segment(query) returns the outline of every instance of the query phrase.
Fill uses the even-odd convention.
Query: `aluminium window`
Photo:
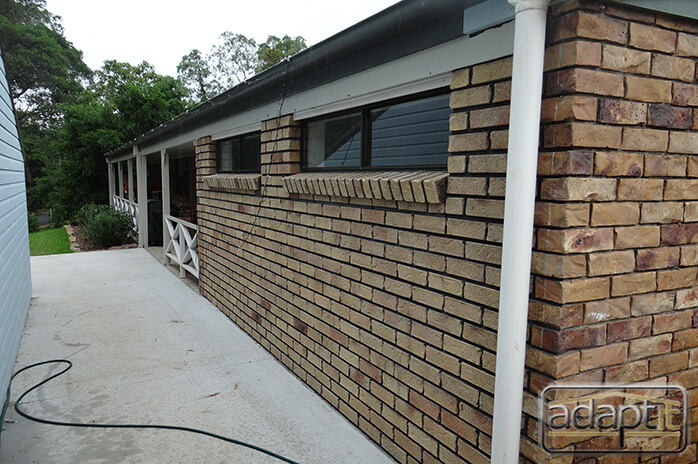
[[[304,168],[345,169],[358,169],[369,168],[446,166],[448,157],[449,119],[451,112],[448,93],[433,94],[416,99],[401,100],[362,107],[356,110],[326,116],[309,121],[304,126]]]
[[[261,150],[261,145],[260,132],[254,132],[219,141],[217,145],[217,150],[218,172],[223,173],[235,173],[260,172]]]

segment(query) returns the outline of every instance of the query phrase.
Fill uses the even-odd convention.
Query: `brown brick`
[[[492,87],[488,85],[486,86],[480,86],[452,92],[450,98],[450,107],[453,109],[466,108],[490,103],[492,96]]]
[[[694,222],[698,221],[698,202],[687,202],[685,206],[684,220],[687,222]]]
[[[544,127],[544,147],[549,148],[576,147],[611,148],[620,148],[622,139],[622,128],[615,126],[578,123],[566,123],[562,124],[554,125]]]
[[[668,81],[658,79],[633,76],[626,76],[626,85],[625,98],[632,100],[648,102],[668,103],[672,102],[672,83]]]
[[[686,311],[681,311],[669,313],[665,313],[652,316],[654,320],[653,324],[652,333],[654,335],[679,331],[683,329],[688,329],[692,327],[693,310],[688,310]]]
[[[629,250],[627,251],[622,251],[602,253],[591,253],[588,257],[589,276],[595,276],[617,274],[621,274],[631,272],[635,269],[635,256],[633,251]]]
[[[545,96],[556,96],[561,94],[577,92],[606,96],[622,97],[624,93],[623,76],[607,72],[579,68],[571,69],[552,72],[548,75],[545,82]]]
[[[643,172],[644,155],[637,153],[607,152],[597,152],[595,155],[595,163],[594,174],[600,176],[617,177],[621,176],[636,177],[641,176]]]
[[[659,203],[646,203],[642,204],[641,213],[641,223],[645,224],[650,223],[672,223],[681,222],[683,215],[683,204],[676,202],[663,202]]]
[[[631,314],[634,316],[644,316],[652,314],[655,314],[672,310],[674,305],[674,292],[664,292],[662,293],[654,293],[643,295],[636,295],[631,298]]]
[[[563,255],[533,252],[532,257],[532,272],[545,276],[562,278],[579,277],[586,275],[586,260],[584,256],[580,255]]]
[[[599,121],[604,123],[615,124],[645,124],[647,120],[647,103],[617,100],[608,100],[604,99],[600,101],[599,110]]]
[[[570,350],[587,348],[606,344],[606,331],[604,325],[596,325],[564,330],[551,330],[534,326],[531,327],[531,344],[555,353],[562,353]]]
[[[650,372],[649,370],[650,377],[655,377],[683,370],[688,367],[689,356],[689,352],[681,352],[679,353],[674,353],[650,359]]]
[[[630,317],[630,298],[624,297],[625,298],[620,298],[584,303],[584,324],[592,324],[609,320],[624,319]]]
[[[590,349],[582,351],[580,361],[579,370],[583,371],[625,363],[627,361],[628,349],[628,343],[618,343]]]
[[[536,278],[535,285],[535,296],[549,301],[553,301],[559,303],[570,303],[596,300],[609,297],[610,292],[610,283],[608,278],[579,279],[571,280],[556,281],[540,278]]]
[[[554,41],[576,37],[581,37],[624,44],[628,43],[628,22],[607,18],[591,13],[583,11],[576,11],[558,19],[553,26],[553,32],[552,36]]]
[[[650,70],[651,53],[607,44],[603,45],[603,56],[601,64],[603,68],[609,69],[626,73],[643,74],[649,74]]]
[[[456,71],[452,74],[450,88],[452,89],[456,89],[468,86],[470,82],[470,68],[461,69]]]
[[[608,201],[616,199],[616,192],[617,182],[615,179],[593,178],[555,178],[551,179],[544,179],[541,185],[541,198],[545,200],[570,201]]]
[[[652,323],[652,316],[647,316],[645,317],[635,318],[624,320],[608,322],[607,343],[613,343],[619,341],[629,340],[639,338],[644,338],[650,334]]]
[[[675,224],[667,225],[661,226],[661,242],[662,246],[679,245],[698,243],[698,224]]]
[[[682,106],[698,106],[698,85],[691,84],[673,83],[673,97],[671,100],[671,105]]]
[[[511,97],[511,81],[504,81],[506,82],[501,82],[494,84],[493,102],[496,103],[500,102],[509,101]]]
[[[592,205],[591,226],[597,227],[599,226],[622,225],[633,225],[639,222],[640,212],[639,203],[596,203]]]
[[[468,167],[468,173],[506,173],[507,159],[507,155],[501,155],[490,154],[486,155],[473,155],[469,156]]]
[[[569,119],[578,120],[595,121],[597,116],[597,100],[592,97],[574,95],[561,97],[544,99],[542,102],[541,118],[543,122],[559,122]]]
[[[537,321],[551,326],[557,328],[567,328],[579,325],[583,322],[583,309],[584,305],[580,304],[566,305],[564,306],[547,304],[539,301],[529,301],[529,316],[531,321]]]
[[[589,222],[590,203],[558,203],[536,202],[535,207],[534,223],[537,225],[556,227],[578,227],[587,226]]]
[[[599,251],[609,250],[613,249],[613,229],[609,228],[600,228],[598,229],[571,229],[557,230],[539,229],[538,234],[538,248],[542,251],[549,251],[561,253],[585,253]]]
[[[691,246],[687,246],[681,247],[681,266],[691,266],[698,265],[698,245],[693,245]]]
[[[469,125],[469,112],[458,112],[456,113],[452,113],[449,118],[449,128],[451,132],[455,132],[464,131],[468,129]],[[452,172],[449,168],[449,172]]]
[[[615,249],[641,248],[656,247],[660,245],[660,226],[634,226],[632,227],[615,227]]]
[[[629,360],[634,360],[658,355],[670,352],[672,347],[672,334],[665,334],[662,335],[632,340],[630,342],[628,357]]]
[[[693,329],[682,330],[674,333],[673,335],[672,350],[674,351],[678,351],[698,346],[698,328],[691,328]]]
[[[513,59],[509,57],[473,67],[471,80],[473,85],[505,79],[511,77]]]
[[[611,383],[630,383],[642,381],[648,378],[648,361],[635,361],[637,362],[627,363],[621,366],[612,367],[605,369],[605,381]]]
[[[672,131],[671,133],[669,147],[669,152],[675,153],[694,154],[698,154],[698,134],[691,132],[680,132]]]
[[[538,175],[542,176],[557,175],[589,175],[592,173],[594,152],[589,150],[571,150],[569,151],[539,153],[538,164]]]
[[[676,32],[636,23],[630,23],[630,34],[629,43],[632,47],[647,50],[651,50],[662,51],[668,53],[673,53],[676,48],[676,44],[677,36]]]
[[[662,200],[663,196],[664,181],[661,179],[620,179],[618,182],[618,200],[625,201],[657,201]]]
[[[663,78],[681,80],[685,82],[693,82],[695,74],[695,62],[689,59],[659,54],[654,54],[652,62],[651,75],[654,76]]]
[[[581,41],[572,41],[547,48],[545,52],[544,69],[547,71],[576,65],[587,66],[599,66],[601,63],[601,44],[593,42]]]
[[[637,252],[637,269],[640,270],[661,269],[679,266],[680,250],[678,247],[672,247],[670,248],[663,248],[639,250]]]
[[[688,268],[660,271],[658,273],[657,280],[658,290],[665,290],[690,287],[694,285],[698,280],[698,267],[692,267]]]
[[[579,372],[580,356],[578,352],[560,355],[553,355],[529,346],[526,351],[526,366],[544,373],[556,378],[564,377],[575,374]]]
[[[678,290],[676,293],[676,309],[683,309],[692,308],[698,306],[698,287],[693,287],[693,288]]]
[[[634,273],[611,277],[612,292],[611,292],[612,296],[621,296],[651,292],[657,288],[656,276],[654,272],[645,272],[643,273]]]
[[[623,130],[623,135],[622,148],[626,150],[637,151],[654,151],[665,152],[669,142],[669,131],[653,129],[624,127]]]
[[[679,33],[678,38],[676,50],[677,55],[683,56],[694,57],[698,57],[698,39],[695,35],[691,35],[683,33]]]
[[[687,158],[685,156],[669,155],[647,155],[645,158],[645,176],[652,177],[652,176],[663,177],[684,177],[686,173]]]
[[[489,127],[509,125],[509,114],[510,110],[508,105],[506,106],[500,106],[487,108],[476,110],[472,110],[470,113],[470,127],[474,129]]]
[[[656,126],[665,128],[682,129],[691,129],[693,122],[692,110],[688,108],[676,107],[664,104],[649,104],[649,115],[648,122],[650,126]]]
[[[489,138],[487,132],[481,132],[479,133],[475,133],[451,135],[449,138],[449,152],[460,152],[481,151],[486,150],[489,146]]]

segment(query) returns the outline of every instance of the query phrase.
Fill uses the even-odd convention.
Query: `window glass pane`
[[[307,166],[312,167],[359,167],[361,152],[361,113],[356,113],[310,122],[307,126],[306,150],[307,156]]]
[[[371,139],[371,166],[379,166],[446,165],[448,156],[449,120],[451,112],[449,105],[449,94],[419,100],[376,109],[371,111],[372,130]]]
[[[231,148],[232,140],[226,140],[218,143],[218,172],[232,172],[233,170],[231,155]]]
[[[240,171],[260,171],[261,167],[260,164],[260,152],[261,146],[260,133],[254,134],[242,137],[242,155],[240,163]]]

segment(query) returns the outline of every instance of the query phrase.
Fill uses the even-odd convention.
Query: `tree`
[[[285,35],[281,39],[275,36],[268,36],[267,41],[259,45],[257,53],[258,57],[258,63],[255,70],[258,73],[307,48],[307,46],[304,38],[300,36],[293,38]]]
[[[216,84],[213,89],[218,93],[228,89],[243,82],[253,75],[257,62],[257,45],[254,39],[248,38],[241,34],[235,34],[225,31],[220,37],[221,43],[213,46],[210,58],[213,74],[213,80]]]
[[[65,219],[71,218],[83,204],[91,202],[103,203],[108,199],[107,184],[107,166],[102,155],[182,113],[186,108],[186,91],[179,81],[171,77],[157,74],[149,63],[144,62],[136,66],[111,60],[105,62],[101,70],[96,71],[94,82],[72,102],[62,106],[63,123],[57,134],[56,150],[60,155],[58,161],[37,186],[48,194],[48,201],[54,211]]]
[[[23,143],[28,187],[33,186],[33,178],[41,175],[55,153],[53,149],[56,129],[60,124],[62,116],[59,105],[70,100],[73,95],[80,93],[91,72],[82,60],[82,54],[64,37],[59,17],[45,10],[46,0],[0,0],[0,31],[10,92],[15,104],[19,129]],[[41,207],[42,195],[33,193],[29,190],[30,208]]]
[[[203,56],[199,50],[195,49],[183,57],[177,67],[178,78],[182,84],[186,87],[190,95],[190,102],[195,103],[203,102],[215,96],[213,89],[212,72],[207,59]]]

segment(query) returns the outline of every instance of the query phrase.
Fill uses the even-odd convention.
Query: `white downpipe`
[[[508,0],[516,9],[511,102],[508,147],[502,264],[496,367],[492,453],[492,464],[518,464],[523,391],[530,272],[540,119],[547,8],[550,0]]]

